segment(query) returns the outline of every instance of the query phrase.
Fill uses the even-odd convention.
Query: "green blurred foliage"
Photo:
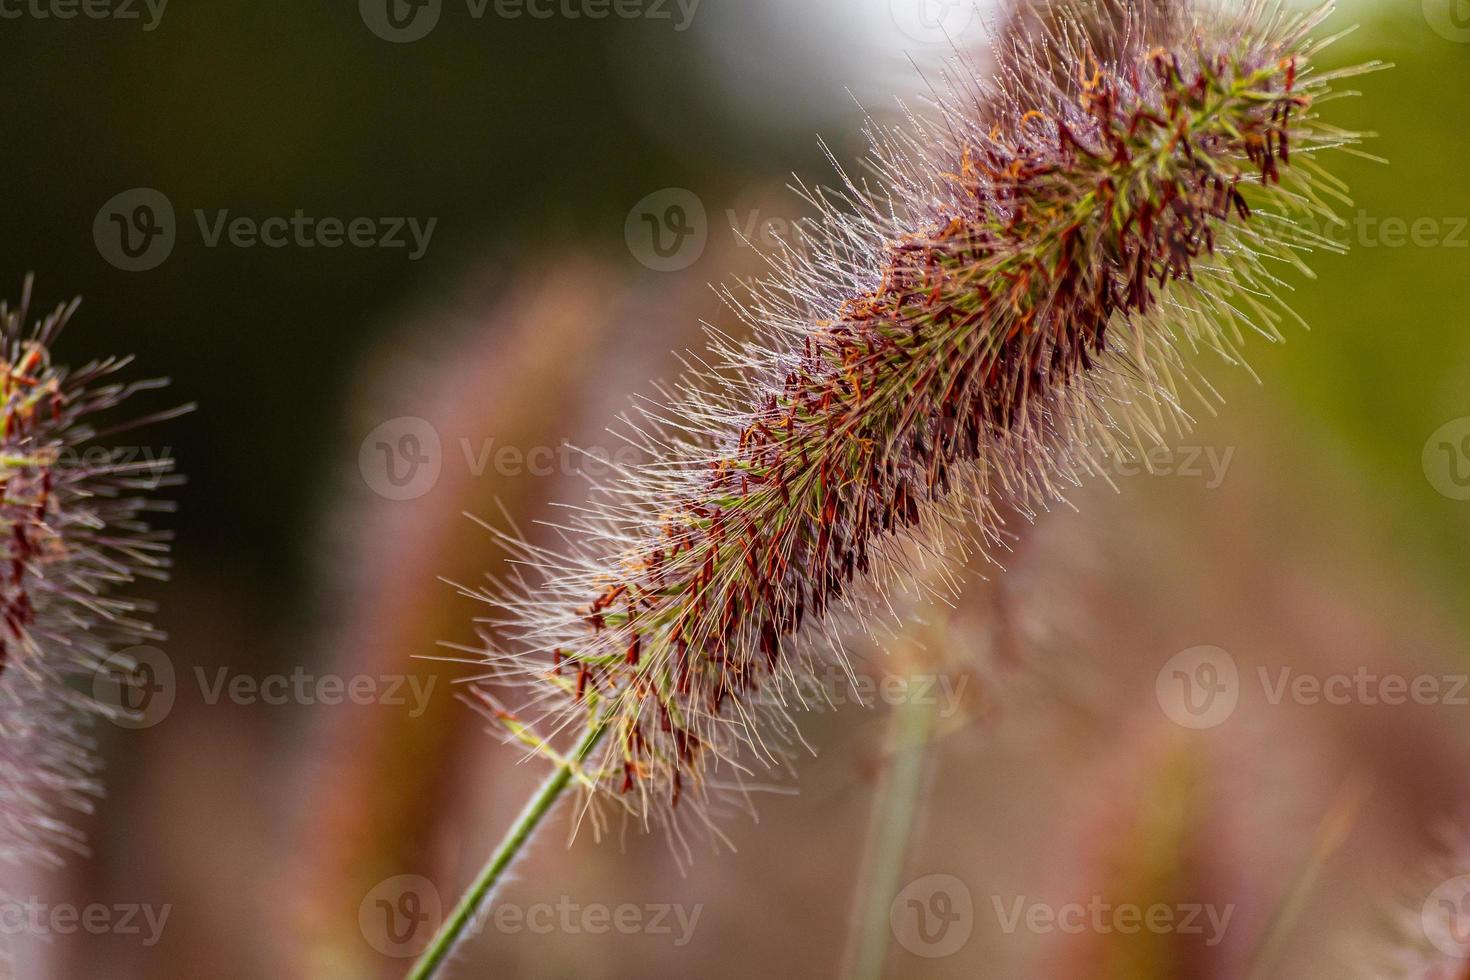
[[[1382,59],[1394,67],[1345,83],[1364,94],[1329,107],[1342,127],[1377,133],[1363,149],[1388,160],[1387,165],[1362,159],[1334,160],[1333,170],[1350,185],[1355,207],[1342,210],[1353,226],[1346,234],[1355,247],[1346,255],[1313,259],[1319,279],[1297,285],[1293,304],[1313,330],[1307,337],[1291,330],[1282,353],[1270,356],[1267,389],[1278,404],[1303,416],[1295,426],[1309,440],[1325,443],[1356,469],[1349,472],[1303,472],[1301,480],[1318,480],[1322,497],[1331,499],[1341,480],[1350,480],[1381,505],[1384,524],[1378,535],[1385,577],[1401,572],[1420,575],[1470,625],[1470,548],[1470,503],[1445,498],[1431,487],[1422,470],[1421,451],[1432,433],[1448,420],[1470,415],[1470,189],[1464,121],[1470,118],[1470,44],[1454,43],[1429,29],[1419,2],[1351,5],[1334,19],[1338,25],[1360,22],[1360,29],[1330,50],[1329,67]],[[1389,218],[1411,227],[1421,218],[1431,221],[1439,245],[1416,245],[1410,236],[1399,242]]]

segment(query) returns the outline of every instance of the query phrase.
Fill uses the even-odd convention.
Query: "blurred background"
[[[142,370],[174,378],[153,407],[198,400],[201,409],[147,436],[181,462],[176,575],[157,589],[168,696],[141,730],[99,730],[109,793],[86,824],[94,857],[6,886],[49,907],[104,905],[168,915],[161,928],[11,936],[23,977],[370,977],[399,975],[543,773],[494,741],[455,693],[466,666],[426,660],[440,641],[472,645],[479,606],[441,579],[478,587],[505,557],[466,513],[532,528],[619,450],[603,426],[699,341],[698,320],[733,326],[708,284],[760,271],[759,253],[806,213],[789,180],[830,180],[819,136],[844,165],[858,160],[863,108],[881,115],[918,96],[951,37],[982,58],[988,9],[894,0],[645,0],[617,6],[432,3],[392,22],[380,3],[124,3],[83,8],[30,0],[0,5],[0,93],[9,135],[0,275],[14,295],[29,270],[44,304],[85,296],[59,359],[135,351]],[[1333,106],[1339,123],[1379,133],[1367,149],[1392,161],[1334,160],[1353,190],[1345,256],[1318,255],[1292,302],[1313,329],[1248,349],[1258,375],[1213,365],[1227,404],[1147,473],[1126,465],[1026,531],[1004,573],[977,580],[954,611],[915,611],[916,637],[862,659],[864,675],[904,680],[909,691],[810,719],[814,760],[724,829],[739,854],[702,852],[685,868],[658,837],[568,838],[565,818],[543,836],[502,900],[527,916],[488,924],[454,975],[550,977],[824,975],[862,969],[920,977],[1370,977],[1441,879],[1437,830],[1470,821],[1467,627],[1470,623],[1470,196],[1462,121],[1470,116],[1470,10],[1459,0],[1344,3],[1332,26],[1362,25],[1327,56],[1337,66],[1380,57],[1398,67],[1354,81],[1365,97]],[[1230,910],[1220,928],[1148,930],[1047,927],[1045,911],[1088,906]],[[1199,723],[1166,694],[1169,665],[1201,661],[1236,670],[1234,709]],[[1279,679],[1434,678],[1439,694],[1394,706],[1354,688],[1344,700],[1280,693]],[[596,927],[596,913],[627,907],[631,928]]]

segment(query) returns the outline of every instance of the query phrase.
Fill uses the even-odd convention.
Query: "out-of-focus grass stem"
[[[854,910],[854,921],[844,974],[850,980],[876,980],[881,976],[889,945],[891,904],[900,887],[906,860],[923,799],[935,721],[935,708],[921,699],[906,699],[891,713],[886,740],[887,766],[876,795]]]

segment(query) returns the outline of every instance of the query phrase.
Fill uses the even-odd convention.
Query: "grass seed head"
[[[1299,253],[1332,245],[1309,232],[1343,190],[1317,163],[1320,152],[1355,140],[1317,117],[1333,76],[1316,68],[1313,32],[1328,11],[1297,15],[1267,1],[1238,8],[1101,3],[1057,6],[1031,30],[1008,34],[990,77],[955,57],[927,103],[891,126],[870,122],[869,177],[841,176],[838,190],[801,188],[816,213],[790,248],[768,256],[769,275],[722,292],[753,334],[740,340],[711,329],[711,354],[690,359],[689,373],[625,421],[648,461],[620,475],[561,528],[567,547],[551,550],[516,542],[521,573],[483,594],[495,607],[479,695],[509,739],[554,757],[569,734],[599,724],[610,732],[578,775],[586,790],[623,801],[643,822],[710,821],[706,805],[803,745],[793,722],[813,667],[841,660],[844,631],[882,620],[891,588],[922,589],[919,567],[1004,548],[1004,514],[1033,518],[1112,455],[1144,449],[1186,428],[1188,396],[1213,397],[1185,355],[1202,349],[1232,363],[1247,331],[1277,339],[1286,311],[1275,300],[1285,268],[1305,270]]]

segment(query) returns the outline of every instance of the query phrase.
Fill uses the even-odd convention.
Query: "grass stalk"
[[[914,827],[922,802],[929,747],[935,719],[934,707],[910,698],[897,707],[890,719],[887,739],[889,764],[874,802],[873,817],[857,900],[852,941],[843,975],[850,980],[877,980],[881,977],[889,946],[891,902],[899,890]]]
[[[409,980],[428,980],[439,975],[442,968],[487,906],[491,896],[503,880],[508,869],[553,809],[572,779],[574,769],[586,759],[607,730],[606,724],[594,724],[574,752],[553,771],[528,802],[472,885],[464,895],[455,910],[426,948],[408,976]]]

